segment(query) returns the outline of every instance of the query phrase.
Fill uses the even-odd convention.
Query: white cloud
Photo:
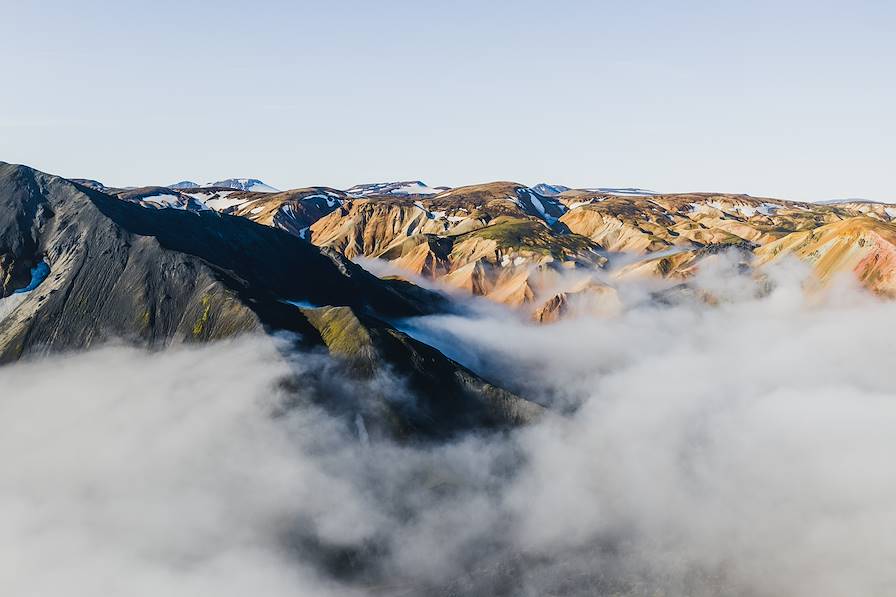
[[[256,339],[151,354],[119,347],[0,368],[0,557],[0,593],[12,595],[245,595],[439,594],[480,595],[613,594],[846,596],[891,594],[896,581],[891,561],[896,552],[896,486],[887,463],[896,449],[896,373],[889,363],[895,345],[887,322],[896,318],[896,307],[842,287],[826,300],[807,301],[799,283],[779,280],[772,293],[757,297],[755,281],[714,278],[711,272],[699,282],[728,299],[715,307],[689,302],[665,308],[642,303],[615,319],[579,320],[541,327],[493,310],[416,321],[414,329],[432,339],[454,341],[458,357],[558,409],[541,424],[505,436],[471,436],[440,445],[358,441],[352,415],[327,415],[279,382],[286,376],[333,366],[320,355],[280,356],[269,343]],[[352,395],[362,406],[370,387],[342,378],[326,391]],[[293,409],[281,413],[286,397]]]

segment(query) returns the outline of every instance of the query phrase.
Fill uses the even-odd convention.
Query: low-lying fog
[[[553,409],[541,423],[511,433],[462,437],[448,444],[413,445],[367,440],[358,421],[330,416],[279,382],[290,373],[329,365],[321,355],[283,355],[271,339],[251,338],[154,354],[118,347],[0,367],[0,594],[143,597],[345,595],[721,595],[814,597],[896,595],[896,474],[889,462],[896,451],[895,304],[879,301],[842,282],[822,295],[803,292],[801,271],[770,271],[772,290],[724,266],[705,272],[695,282],[721,300],[714,306],[698,300],[659,306],[634,286],[621,292],[627,308],[618,318],[582,318],[540,327],[497,307],[475,303],[468,314],[417,319],[400,325],[485,376]],[[338,391],[363,402],[365,389],[346,380]]]

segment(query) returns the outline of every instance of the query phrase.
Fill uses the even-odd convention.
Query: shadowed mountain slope
[[[112,340],[159,348],[175,343],[215,340],[248,332],[290,331],[299,335],[302,346],[330,351],[348,364],[347,374],[364,376],[384,369],[399,372],[423,402],[396,419],[398,428],[436,435],[473,424],[497,425],[514,423],[535,415],[539,408],[488,384],[435,350],[395,330],[384,320],[433,312],[447,305],[442,297],[404,283],[378,279],[333,250],[319,248],[281,230],[212,211],[193,212],[174,209],[149,209],[23,166],[0,164],[0,360],[9,361],[27,355],[85,348]],[[318,318],[318,309],[342,309],[340,318]],[[353,342],[366,346],[362,352],[344,351]],[[327,339],[342,335],[339,344]]]

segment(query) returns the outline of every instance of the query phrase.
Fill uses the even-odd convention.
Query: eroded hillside
[[[538,321],[550,320],[567,311],[571,300],[584,294],[604,297],[598,302],[604,310],[606,291],[594,292],[594,288],[611,288],[620,280],[640,278],[684,281],[696,274],[707,257],[734,248],[748,267],[761,267],[789,256],[810,263],[822,285],[842,273],[852,275],[875,293],[894,295],[892,241],[896,232],[896,206],[872,202],[812,203],[718,193],[659,194],[635,189],[572,189],[556,185],[540,185],[530,188],[514,182],[497,182],[450,189],[414,182],[361,185],[344,192],[322,186],[276,193],[255,193],[216,188],[180,190],[181,200],[146,199],[151,190],[119,192],[118,197],[153,207],[205,208],[243,217],[290,232],[318,246],[332,248],[350,259],[369,258],[381,259],[408,276],[428,279],[445,287],[529,310]]]
[[[156,188],[131,190],[115,196],[22,166],[0,164],[0,362],[100,346],[112,342],[159,349],[176,344],[207,342],[247,334],[266,336],[281,342],[286,332],[290,347],[330,353],[343,367],[342,374],[354,378],[372,378],[383,372],[397,373],[418,402],[396,400],[387,387],[368,397],[373,419],[391,435],[445,435],[462,428],[515,425],[538,417],[540,407],[493,385],[431,347],[402,333],[389,323],[393,319],[444,311],[449,303],[440,295],[398,280],[380,280],[329,247],[317,247],[278,227],[276,219],[263,226],[246,218],[219,213],[205,204],[194,212],[189,205],[147,205],[156,195],[179,196]],[[279,194],[287,207],[304,200],[300,192]]]

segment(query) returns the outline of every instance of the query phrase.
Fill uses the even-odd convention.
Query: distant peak
[[[178,189],[195,188],[200,186],[199,184],[188,180],[183,180],[185,181],[180,181],[176,183],[168,185],[168,188],[174,189]]]
[[[446,189],[430,187],[420,180],[414,180],[412,181],[403,181],[371,183],[356,185],[346,190],[347,194],[354,197],[359,197],[381,195],[398,195],[402,196],[425,195],[431,195],[439,193]]]
[[[213,187],[222,187],[231,188],[244,191],[257,192],[278,192],[279,190],[269,185],[258,179],[252,178],[231,178],[207,183],[202,186]]]
[[[580,189],[589,192],[595,192],[613,195],[632,196],[651,196],[661,194],[655,191],[632,187],[598,187],[594,188]]]
[[[552,184],[546,183],[540,183],[530,188],[539,194],[545,196],[557,195],[569,190],[571,188],[561,185]]]
[[[842,199],[836,199],[815,201],[816,204],[827,205],[850,204],[886,204],[886,202],[862,198],[844,198]]]

